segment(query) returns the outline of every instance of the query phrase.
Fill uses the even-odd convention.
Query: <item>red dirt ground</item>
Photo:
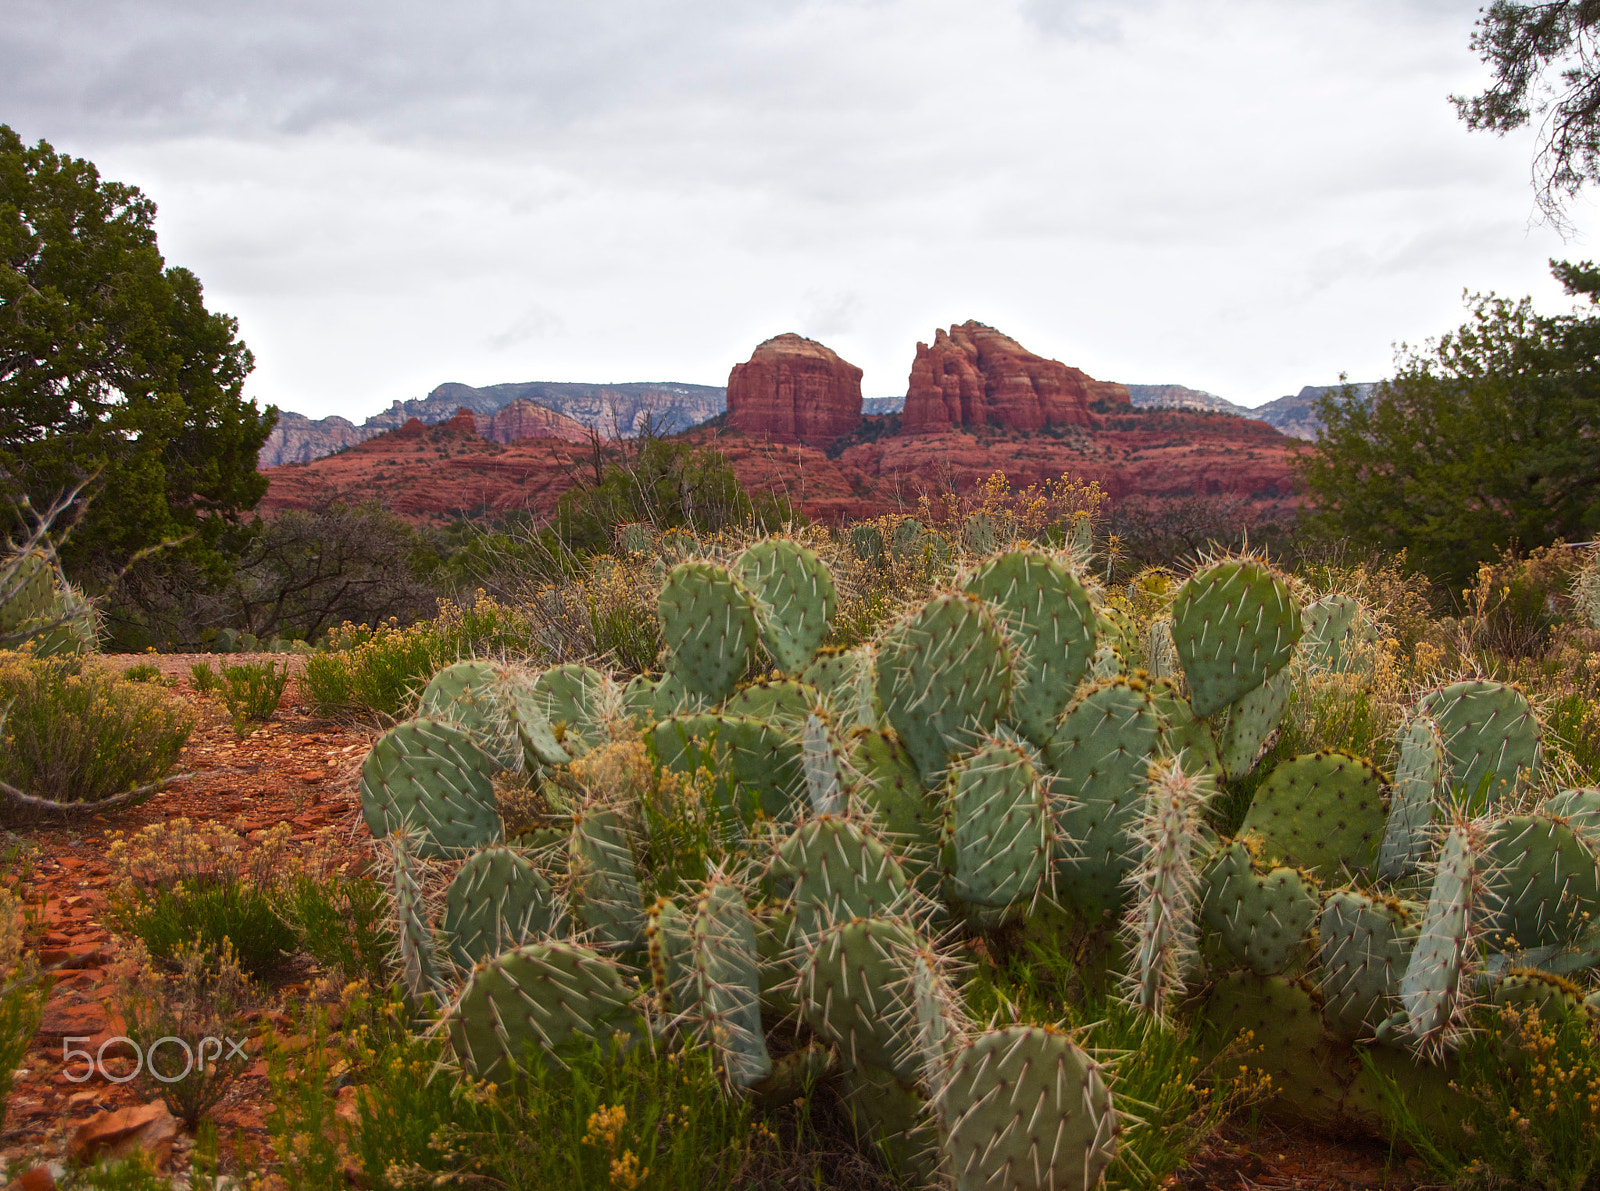
[[[89,1035],[92,1049],[121,1031],[111,1001],[127,965],[118,961],[114,939],[103,918],[111,873],[104,856],[111,831],[130,835],[150,824],[184,815],[198,822],[213,818],[250,835],[288,821],[298,841],[329,827],[354,859],[364,857],[369,836],[361,819],[355,780],[374,731],[317,717],[306,710],[293,680],[273,721],[243,741],[236,739],[221,705],[191,690],[192,663],[247,660],[186,655],[139,655],[108,658],[115,666],[154,663],[196,709],[197,724],[177,768],[188,775],[140,806],[98,814],[72,824],[22,828],[16,834],[38,846],[30,872],[11,877],[31,916],[29,941],[45,964],[62,963],[43,1023],[12,1087],[0,1149],[14,1173],[63,1156],[76,1128],[110,1111],[143,1103],[130,1085],[118,1085],[97,1074],[85,1083],[71,1083],[63,1075],[62,1037]],[[1415,1160],[1391,1159],[1385,1146],[1302,1135],[1265,1122],[1255,1131],[1234,1126],[1167,1185],[1191,1191],[1261,1187],[1337,1191],[1347,1188],[1415,1188],[1422,1171]],[[269,1106],[264,1064],[258,1058],[215,1113],[226,1157],[240,1147],[269,1154],[264,1118]],[[293,996],[316,974],[298,970],[279,991]],[[112,1073],[132,1065],[111,1051],[106,1054]],[[175,1149],[180,1170],[189,1141],[181,1137]]]

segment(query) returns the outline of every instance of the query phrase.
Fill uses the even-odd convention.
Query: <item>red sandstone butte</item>
[[[549,408],[519,397],[490,415],[475,415],[476,430],[483,439],[504,444],[531,438],[557,438],[572,442],[588,442],[591,436],[589,429],[577,421]]]
[[[937,331],[932,346],[918,342],[902,418],[902,433],[935,432],[956,427],[988,425],[1033,432],[1050,425],[1096,426],[1097,420],[1091,404],[1102,399],[1114,406],[1129,406],[1128,391],[1120,384],[1096,381],[1081,371],[1031,353],[1005,334],[975,321]]]
[[[727,425],[752,436],[763,436],[772,441],[824,445],[857,429],[862,419],[861,369],[845,361],[823,344],[789,332],[759,344],[747,362],[733,366],[727,385]]]

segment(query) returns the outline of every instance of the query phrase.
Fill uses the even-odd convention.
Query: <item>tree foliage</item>
[[[276,417],[242,397],[242,383],[254,364],[232,318],[205,309],[200,282],[189,270],[166,266],[157,246],[154,204],[135,187],[102,180],[92,163],[57,153],[45,141],[28,147],[12,129],[0,124],[0,494],[44,508],[91,476],[87,507],[61,557],[69,572],[88,577],[107,573],[143,548],[181,538],[187,557],[220,572],[228,539],[266,490],[255,459]]]
[[[1457,587],[1471,579],[1478,565],[1513,545],[1528,548],[1595,537],[1600,528],[1600,315],[1591,313],[1539,316],[1526,298],[1516,303],[1490,295],[1473,298],[1470,321],[1426,349],[1403,355],[1397,373],[1362,401],[1351,391],[1328,393],[1317,402],[1324,429],[1317,444],[1299,457],[1300,474],[1315,506],[1313,525],[1360,545],[1393,552],[1405,549],[1413,565]],[[1568,291],[1600,302],[1600,272],[1593,265],[1551,264]]]
[[[634,522],[650,523],[658,529],[683,527],[700,534],[753,523],[770,530],[796,518],[786,499],[766,493],[747,494],[720,452],[681,441],[646,436],[629,455],[626,444],[621,455],[609,458],[596,441],[588,474],[559,498],[553,529],[567,549],[583,552],[604,552],[610,549],[612,534],[619,525]]]
[[[1540,144],[1533,166],[1537,202],[1546,214],[1560,224],[1562,201],[1576,194],[1585,182],[1600,179],[1600,40],[1600,3],[1595,0],[1553,0],[1541,4],[1497,0],[1481,12],[1470,45],[1494,71],[1494,81],[1478,96],[1452,96],[1459,115],[1471,129],[1504,134],[1529,124],[1535,116],[1541,117]]]

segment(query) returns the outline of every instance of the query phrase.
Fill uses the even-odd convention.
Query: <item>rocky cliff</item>
[[[965,426],[991,426],[1033,432],[1048,426],[1092,426],[1096,423],[1095,404],[1126,407],[1130,402],[1124,386],[1094,380],[1082,371],[1036,355],[996,329],[974,321],[937,331],[932,345],[918,342],[902,417],[903,433],[924,433]]]
[[[590,428],[549,408],[519,397],[490,415],[474,414],[478,434],[485,439],[504,444],[532,438],[557,438],[572,442],[588,442],[593,433]]]
[[[861,369],[845,361],[825,345],[788,332],[759,344],[747,362],[733,366],[727,386],[727,425],[731,428],[778,442],[826,445],[860,426],[862,412]]]
[[[279,411],[277,422],[258,454],[258,466],[264,468],[294,462],[307,462],[357,444],[377,432],[356,426],[345,418],[335,416],[314,420],[290,411]]]
[[[1315,409],[1315,402],[1325,394],[1340,392],[1344,386],[1304,386],[1297,394],[1287,395],[1249,411],[1249,415],[1267,422],[1285,434],[1299,438],[1313,440],[1320,435],[1321,423]],[[1350,384],[1354,398],[1366,400],[1376,387],[1376,381]]]
[[[1175,384],[1148,385],[1126,384],[1132,404],[1137,408],[1165,408],[1202,410],[1255,418],[1254,411],[1211,393]]]

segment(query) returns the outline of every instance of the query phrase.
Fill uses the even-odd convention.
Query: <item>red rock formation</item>
[[[534,438],[556,438],[571,442],[588,442],[591,432],[582,424],[547,407],[519,397],[491,415],[475,414],[477,432],[484,438],[501,444]]]
[[[824,345],[789,332],[759,344],[747,363],[734,365],[727,385],[727,418],[729,427],[778,442],[797,442],[823,446],[855,430],[860,425],[862,404],[860,384],[863,370],[848,363]]]
[[[424,426],[418,418],[412,417],[394,433],[396,437],[408,439],[422,438],[424,431]]]
[[[990,425],[1034,432],[1048,425],[1094,426],[1097,418],[1090,404],[1102,399],[1116,406],[1129,404],[1124,386],[1096,381],[1078,369],[1035,355],[1005,335],[981,323],[972,321],[937,332],[932,346],[918,342],[902,418],[903,433],[928,432],[957,427]]]

